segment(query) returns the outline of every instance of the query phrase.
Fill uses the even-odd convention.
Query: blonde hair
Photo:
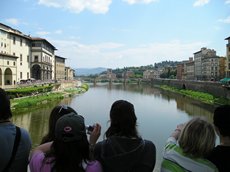
[[[194,157],[198,158],[198,157],[202,158],[207,156],[215,146],[215,141],[216,137],[215,133],[214,128],[211,123],[200,117],[196,117],[196,118],[191,119],[184,127],[179,138],[179,142],[178,140],[179,145],[182,149],[185,154],[188,154]]]

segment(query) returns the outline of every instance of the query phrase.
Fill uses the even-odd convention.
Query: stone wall
[[[175,80],[164,79],[154,79],[150,82],[154,85],[166,85],[178,88],[182,88],[197,91],[209,93],[215,96],[216,97],[223,97],[229,99],[230,99],[230,88],[223,87],[220,83],[216,82],[212,82],[196,81]]]

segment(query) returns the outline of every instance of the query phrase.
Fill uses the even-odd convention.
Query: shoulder
[[[149,149],[156,150],[155,144],[153,142],[149,140],[143,140],[144,142],[145,147]]]
[[[30,145],[31,145],[31,139],[29,134],[27,130],[23,128],[19,127],[21,132],[21,139],[25,144]]]

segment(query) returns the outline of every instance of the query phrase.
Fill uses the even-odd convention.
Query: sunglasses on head
[[[68,110],[68,106],[66,105],[61,105],[61,107],[58,112],[59,114],[62,110],[63,109]]]

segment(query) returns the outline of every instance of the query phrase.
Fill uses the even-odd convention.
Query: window
[[[9,61],[7,61],[7,65],[9,65]]]
[[[16,44],[16,39],[17,38],[13,37],[13,44]]]
[[[15,56],[15,53],[12,54]]]
[[[29,62],[29,55],[27,55],[27,62]]]
[[[14,67],[15,66],[15,62],[13,62]]]
[[[22,79],[22,72],[20,72],[20,79]]]
[[[34,58],[34,62],[38,62],[38,56],[35,56]]]
[[[20,54],[20,61],[22,61],[22,54]]]
[[[27,79],[29,79],[29,72],[27,72]]]
[[[20,46],[22,46],[22,39],[20,39]]]

